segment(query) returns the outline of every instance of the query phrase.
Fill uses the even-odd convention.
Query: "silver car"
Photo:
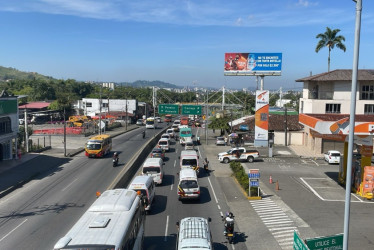
[[[216,139],[216,143],[217,147],[219,145],[226,145],[225,140],[225,138],[223,137],[217,137]]]

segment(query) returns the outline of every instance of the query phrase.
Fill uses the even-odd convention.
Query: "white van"
[[[196,167],[198,170],[199,166],[199,158],[198,153],[194,150],[183,150],[182,152],[181,150],[180,161],[180,165],[181,169],[186,168]]]
[[[211,220],[210,218],[206,219],[201,217],[187,217],[176,223],[178,232],[177,237],[177,249],[179,250],[184,249],[182,250],[198,249],[196,248],[209,250],[213,249],[212,246],[212,238],[209,223]]]
[[[170,140],[169,140],[165,138],[161,138],[158,142],[158,147],[164,150],[169,152],[170,148]]]
[[[160,158],[147,158],[143,164],[142,169],[142,175],[144,175],[152,177],[155,183],[158,184],[162,185],[163,174],[164,176],[163,166],[164,164],[162,159]]]
[[[178,192],[177,190],[178,198],[179,200],[186,199],[200,199],[200,188],[198,183],[197,176],[195,170],[194,170],[190,168],[185,168],[180,171],[179,175]]]
[[[155,197],[155,184],[153,178],[149,176],[136,176],[132,181],[130,184],[128,188],[137,192],[140,191],[142,196],[146,198],[145,203],[146,207],[145,208],[146,211],[150,211],[152,203]]]

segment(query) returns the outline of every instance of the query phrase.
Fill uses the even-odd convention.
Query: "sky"
[[[356,3],[351,0],[237,0],[233,1],[213,0],[32,0],[2,0],[0,4],[0,65],[28,72],[36,72],[59,79],[73,79],[80,81],[131,82],[138,80],[158,80],[181,86],[241,88],[253,89],[257,87],[256,76],[224,76],[224,54],[229,52],[252,53],[282,53],[282,76],[265,76],[264,81],[264,89],[302,90],[302,84],[294,81],[307,76],[327,72],[328,48],[323,48],[316,54],[315,49],[318,42],[315,35],[326,32],[326,27],[341,30],[338,34],[345,37],[346,53],[336,47],[332,50],[330,69],[352,69],[356,11]],[[374,0],[362,0],[362,6],[359,69],[374,69]]]

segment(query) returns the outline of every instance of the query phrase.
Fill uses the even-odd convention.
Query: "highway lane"
[[[111,155],[101,159],[89,159],[82,153],[63,165],[54,167],[50,172],[41,174],[34,180],[0,200],[0,243],[1,249],[52,249],[57,240],[65,234],[93,202],[96,198],[96,191],[105,191],[112,181],[134,154],[155,132],[159,132],[159,129],[153,130],[147,130],[146,139],[143,139],[141,134],[138,129],[117,137],[113,139],[113,151],[118,151],[120,154],[120,166],[113,168],[112,163]],[[30,164],[44,164],[44,159],[48,156],[40,156]],[[162,127],[167,124],[161,124]]]
[[[175,223],[185,217],[198,216],[206,218],[210,217],[212,220],[210,226],[212,233],[213,243],[214,249],[247,249],[243,242],[237,242],[233,245],[229,245],[223,235],[223,223],[220,216],[229,210],[225,197],[213,174],[206,174],[202,169],[200,170],[199,183],[201,190],[201,196],[200,201],[179,201],[177,195],[178,177],[177,173],[180,171],[179,160],[178,158],[183,147],[179,143],[175,143],[173,139],[173,143],[171,152],[166,153],[167,160],[165,162],[165,172],[164,183],[156,188],[156,201],[153,206],[151,213],[147,215],[145,239],[144,245],[145,249],[174,249],[176,244],[176,237],[177,231]],[[202,163],[205,156],[202,146],[199,146],[200,154],[200,165],[202,168]],[[193,134],[197,133],[197,129],[193,129]]]

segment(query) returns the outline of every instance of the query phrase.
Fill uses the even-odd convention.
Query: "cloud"
[[[295,0],[293,7],[286,4],[282,1],[276,0],[269,0],[266,5],[259,0],[246,1],[242,0],[233,1],[215,0],[146,0],[136,1],[114,0],[14,0],[0,2],[0,11],[45,13],[59,15],[68,15],[88,18],[149,23],[158,23],[179,25],[214,26],[268,27],[279,27],[296,26],[314,24],[318,23],[323,24],[331,22],[331,20],[345,22],[346,16],[345,12],[337,6],[319,6],[318,2],[310,0]]]

